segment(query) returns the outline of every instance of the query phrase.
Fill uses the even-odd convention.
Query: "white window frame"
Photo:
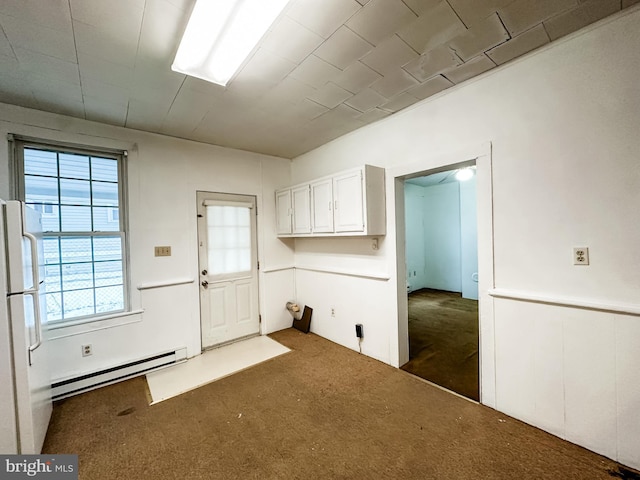
[[[114,231],[44,232],[42,236],[61,237],[107,237],[120,236],[122,240],[123,309],[121,309],[68,318],[64,318],[48,321],[50,328],[57,328],[82,324],[131,313],[129,244],[127,180],[127,151],[121,150],[71,144],[9,134],[9,139],[12,151],[13,197],[24,202],[26,197],[25,188],[24,150],[31,148],[50,151],[115,159],[118,164],[118,200],[119,230]],[[109,220],[113,220],[113,207],[107,210]],[[49,216],[53,215],[43,211],[43,216]],[[91,288],[95,291],[96,285]]]

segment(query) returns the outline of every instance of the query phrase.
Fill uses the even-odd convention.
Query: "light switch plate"
[[[171,256],[171,247],[169,246],[155,246],[155,255],[156,257],[163,256]]]

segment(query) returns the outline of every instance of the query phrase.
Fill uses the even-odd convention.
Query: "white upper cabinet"
[[[275,202],[276,200],[276,230],[278,235],[290,235],[292,232],[292,202],[291,189],[283,189],[276,192]]]
[[[312,213],[312,233],[332,233],[334,230],[334,223],[332,181],[330,178],[311,183]]]
[[[342,172],[276,192],[276,204],[278,236],[345,236],[384,235],[386,231],[384,168],[365,165],[358,168]],[[281,228],[287,221],[283,204],[288,201],[290,206],[288,211],[289,231],[285,227]],[[285,196],[288,190],[290,199]]]
[[[333,177],[334,208],[334,232],[363,232],[365,228],[365,220],[363,208],[364,199],[363,190],[363,171],[360,170]]]
[[[310,199],[310,189],[309,185],[303,185],[291,189],[292,203],[293,214],[292,215],[293,219],[292,232],[295,234],[306,234],[311,233]]]

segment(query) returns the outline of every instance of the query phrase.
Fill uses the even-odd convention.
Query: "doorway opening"
[[[477,204],[475,164],[408,179],[404,183],[405,225],[405,251],[408,316],[409,360],[402,369],[475,401],[480,400],[479,373],[478,258]]]
[[[258,278],[256,212],[256,196],[201,192],[197,192],[198,231],[201,337],[203,350],[227,344],[240,339],[260,334],[260,323],[258,299]]]

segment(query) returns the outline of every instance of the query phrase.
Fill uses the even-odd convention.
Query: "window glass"
[[[48,146],[40,148],[27,146],[19,142],[23,160],[22,190],[25,202],[41,214],[43,227],[44,287],[48,322],[61,322],[92,317],[125,310],[127,305],[125,288],[126,280],[126,266],[123,253],[126,237],[120,202],[123,180],[120,173],[122,157],[108,158],[102,155],[82,154],[61,150]]]

